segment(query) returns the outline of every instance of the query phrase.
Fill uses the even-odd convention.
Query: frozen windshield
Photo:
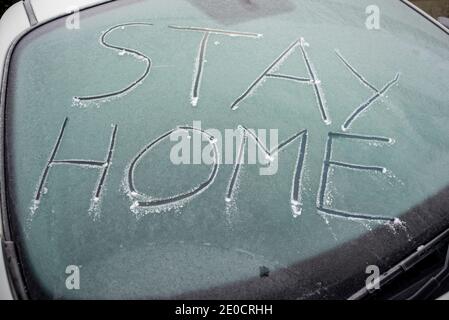
[[[26,35],[14,49],[8,77],[6,108],[6,181],[9,213],[31,295],[58,298],[263,297],[346,296],[360,288],[367,263],[386,268],[399,261],[418,244],[445,228],[447,220],[441,200],[430,209],[415,210],[417,206],[438,195],[449,183],[449,124],[449,44],[447,34],[399,1],[379,0],[376,8],[369,8],[372,1],[281,0],[275,7],[271,1],[228,1],[226,8],[217,1],[125,1],[115,2],[81,12],[79,21],[65,17],[46,24]],[[79,290],[72,290],[75,282],[66,281],[75,271],[79,276]],[[368,15],[379,13],[379,30]]]

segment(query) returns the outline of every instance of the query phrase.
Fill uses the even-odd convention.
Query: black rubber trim
[[[28,300],[28,296],[25,285],[23,281],[22,272],[20,263],[18,259],[17,253],[14,242],[10,241],[5,241],[3,238],[1,242],[3,252],[3,256],[8,279],[9,285],[11,289],[13,298],[23,300]]]
[[[33,26],[39,23],[37,19],[33,8],[31,2],[31,0],[23,0],[23,5],[29,21],[30,25]]]

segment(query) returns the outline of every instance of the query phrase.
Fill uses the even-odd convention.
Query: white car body
[[[30,29],[37,25],[60,16],[67,15],[73,12],[74,8],[81,9],[110,1],[112,0],[29,0],[25,0],[16,3],[8,9],[0,19],[0,73],[3,83],[6,72],[4,75],[5,67],[8,62],[8,52],[19,38]],[[2,246],[0,246],[0,300],[9,300],[17,297],[11,287],[6,270],[6,264],[3,245],[4,240],[2,227],[0,227],[0,237],[2,241]],[[412,8],[431,20],[442,28],[446,28],[445,27],[408,1],[401,0]],[[449,293],[441,298],[449,299]],[[1,219],[0,214],[0,226],[3,226]]]

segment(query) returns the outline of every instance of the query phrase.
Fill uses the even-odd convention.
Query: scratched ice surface
[[[67,30],[63,19],[45,25],[25,37],[14,52],[7,99],[7,155],[9,206],[15,227],[21,238],[20,247],[31,292],[54,297],[176,297],[211,289],[211,296],[258,297],[254,285],[268,298],[291,292],[289,297],[334,296],[339,283],[358,278],[342,291],[348,294],[362,286],[366,262],[387,268],[410,252],[413,246],[435,235],[449,220],[442,212],[422,212],[422,217],[407,217],[406,212],[444,189],[449,183],[449,111],[449,45],[447,35],[398,1],[377,0],[381,13],[381,30],[365,29],[365,9],[372,1],[283,1],[280,10],[264,10],[265,0],[253,12],[250,4],[233,1],[222,20],[212,5],[200,5],[193,1],[133,1],[107,5],[82,14],[81,30]],[[199,194],[175,204],[156,208],[137,208],[126,180],[131,162],[146,146],[169,130],[201,120],[203,128],[234,129],[241,125],[247,128],[279,129],[279,143],[306,128],[307,144],[300,183],[301,214],[294,217],[291,206],[292,184],[301,139],[294,141],[279,153],[279,170],[275,176],[260,176],[258,165],[242,165],[237,174],[230,202],[225,200],[235,166],[221,164],[212,183]],[[168,156],[174,143],[166,139],[143,155],[133,170],[136,191],[147,196],[142,202],[169,198],[188,192],[208,179],[212,165],[172,165]],[[104,166],[51,164],[38,202],[35,195],[65,118],[69,117],[54,160],[84,160],[106,162],[114,124],[118,125],[113,154],[98,199],[94,198]],[[81,265],[81,291],[68,291],[65,286],[67,265]],[[329,132],[349,134],[334,137],[328,161],[351,166],[330,165],[324,186],[322,176]],[[188,30],[192,27],[247,33],[251,36],[207,31]],[[259,267],[269,267],[273,281],[259,277]],[[267,72],[275,75],[257,80],[278,57],[280,61]],[[281,75],[311,80],[311,71],[316,78],[314,83],[288,79]],[[387,138],[389,142],[354,138],[358,136]],[[233,111],[230,107],[246,90],[247,94]],[[343,250],[337,259],[327,260],[326,255]],[[348,128],[342,132],[342,127],[358,109]],[[112,48],[101,42],[102,33],[113,28],[104,38]],[[246,289],[231,291],[240,284]],[[330,121],[323,121],[323,109]],[[151,59],[149,74],[144,73]],[[313,88],[319,86],[320,98]],[[378,168],[371,170],[356,165]]]

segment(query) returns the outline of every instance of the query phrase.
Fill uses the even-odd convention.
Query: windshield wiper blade
[[[448,246],[444,265],[441,269],[436,275],[431,277],[424,285],[411,296],[407,299],[410,300],[421,299],[425,299],[429,297],[433,293],[448,279],[449,275],[449,244]]]
[[[380,286],[383,286],[390,282],[402,274],[408,271],[440,247],[440,245],[449,239],[449,229],[446,230],[424,245],[418,246],[415,252],[391,268],[380,276],[378,282]],[[377,289],[368,289],[365,285],[364,287],[349,297],[348,300],[360,300],[374,293]],[[440,276],[438,279],[432,280],[428,280],[433,283],[428,285],[427,289],[439,284],[447,278]],[[444,268],[439,273],[444,274],[448,268],[445,263]],[[425,283],[421,289],[423,289],[426,285]],[[446,262],[448,258],[446,255]]]

